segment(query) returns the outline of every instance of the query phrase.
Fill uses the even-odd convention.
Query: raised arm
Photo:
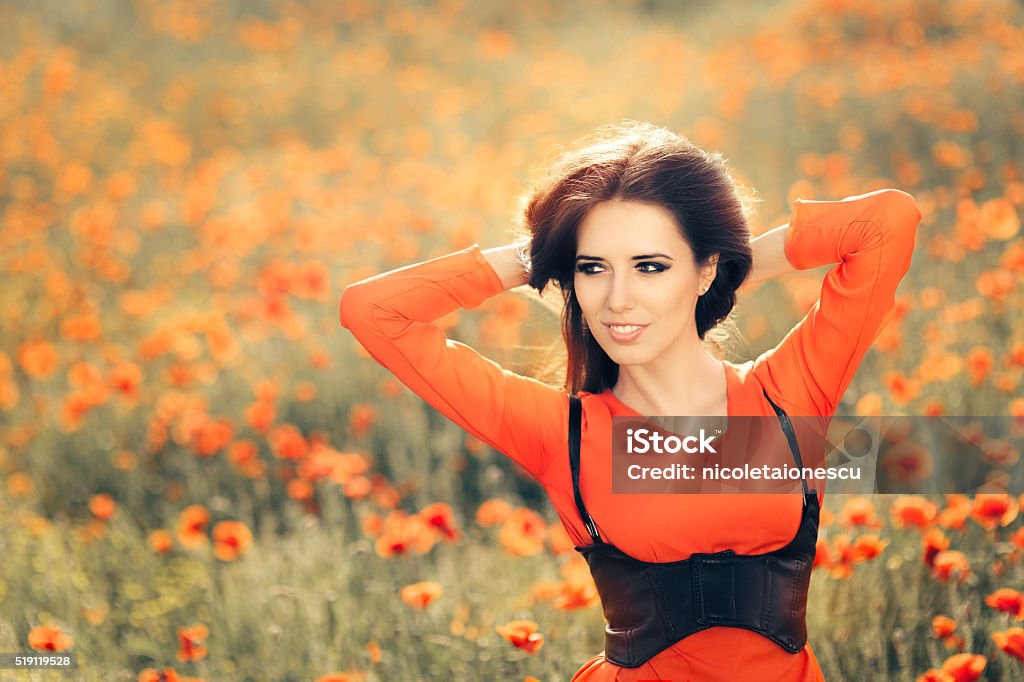
[[[896,189],[884,189],[835,201],[796,200],[784,242],[784,254],[795,269],[803,270],[838,262],[825,276],[819,300],[782,341],[755,361],[755,374],[780,397],[822,418],[833,415],[867,350],[875,340],[894,305],[896,288],[910,267],[920,213],[914,197]]]
[[[476,243],[467,249],[371,277],[348,286],[341,295],[340,308],[341,325],[350,331],[373,358],[429,404],[471,434],[512,458],[538,480],[544,475],[553,449],[547,444],[559,442],[568,413],[567,393],[542,382],[506,370],[465,344],[447,339],[442,329],[432,322],[458,308],[472,309],[508,288],[526,282],[517,269],[513,246],[487,250],[487,258]]]

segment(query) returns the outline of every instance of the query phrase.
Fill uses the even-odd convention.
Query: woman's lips
[[[622,331],[611,325],[606,325],[609,330],[610,337],[618,343],[631,343],[636,341],[647,327],[647,325],[622,325],[621,328],[630,329],[632,331]]]

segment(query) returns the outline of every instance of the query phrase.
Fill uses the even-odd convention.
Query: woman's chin
[[[640,365],[644,364],[649,360],[648,353],[644,349],[636,348],[624,348],[618,344],[611,343],[612,349],[605,349],[609,357],[617,364],[621,366]]]

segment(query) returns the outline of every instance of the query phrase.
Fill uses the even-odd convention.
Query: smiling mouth
[[[648,325],[628,325],[606,324],[612,339],[621,343],[628,343],[636,340]]]

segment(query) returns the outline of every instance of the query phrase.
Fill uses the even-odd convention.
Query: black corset
[[[606,624],[605,658],[613,663],[626,668],[638,667],[658,653],[691,634],[715,626],[746,628],[770,639],[792,654],[802,650],[807,640],[806,615],[809,582],[815,554],[820,510],[816,491],[809,489],[802,478],[804,502],[800,526],[794,538],[786,545],[771,552],[754,555],[737,555],[731,550],[710,554],[692,554],[688,559],[672,562],[645,562],[632,557],[601,539],[579,491],[581,420],[582,406],[579,397],[570,395],[570,463],[576,505],[594,543],[574,548],[586,558],[602,603]],[[798,446],[788,415],[765,394],[775,411],[798,466],[803,468]]]

